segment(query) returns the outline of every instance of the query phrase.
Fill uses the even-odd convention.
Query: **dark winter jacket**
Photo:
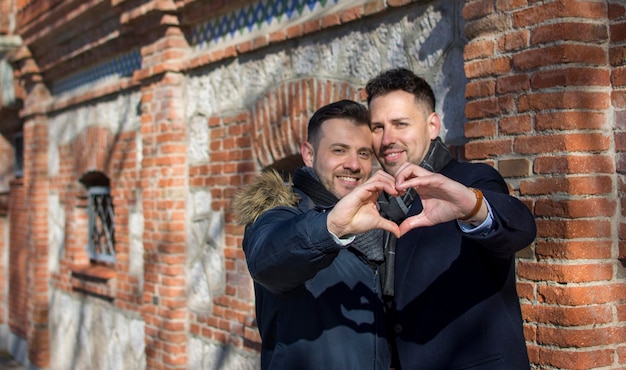
[[[452,160],[439,173],[462,183],[481,190],[492,209],[494,218],[494,231],[486,235],[469,235],[461,231],[456,220],[430,227],[414,229],[399,239],[396,246],[395,291],[392,324],[397,345],[401,369],[476,369],[513,370],[529,368],[515,275],[515,253],[527,246],[534,240],[536,233],[534,217],[521,201],[508,195],[509,189],[497,171],[485,164],[462,163]],[[409,216],[421,213],[422,207],[419,197],[411,205]]]
[[[380,291],[379,267],[350,246],[343,247],[336,243],[326,228],[327,209],[317,207],[310,198],[298,189],[289,189],[276,174],[265,173],[253,187],[247,189],[245,198],[238,201],[238,213],[245,215],[243,222],[247,224],[244,235],[243,246],[250,273],[254,280],[257,322],[262,341],[261,369],[389,369],[391,357],[385,329],[384,306]]]

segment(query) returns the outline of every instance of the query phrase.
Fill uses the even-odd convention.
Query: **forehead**
[[[367,124],[363,124],[357,125],[352,119],[342,118],[334,118],[324,121],[321,125],[321,135],[320,139],[327,143],[348,145],[346,146],[361,145],[371,141],[371,133]]]
[[[413,94],[400,90],[395,90],[384,95],[380,95],[373,98],[370,103],[370,112],[372,116],[372,120],[375,120],[380,114],[391,115],[401,115],[410,112],[412,113],[418,111],[420,112],[426,110],[426,103],[417,100]]]

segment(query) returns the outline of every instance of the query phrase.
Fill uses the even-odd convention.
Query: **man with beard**
[[[276,172],[266,172],[236,196],[235,203],[239,222],[246,225],[243,246],[249,270],[254,281],[257,323],[261,337],[261,369],[390,369],[391,353],[387,338],[384,308],[380,286],[380,271],[383,261],[382,228],[398,236],[399,227],[392,222],[381,217],[377,209],[377,199],[383,190],[396,195],[393,177],[381,171],[368,180],[372,171],[372,136],[369,126],[369,113],[363,105],[349,100],[343,100],[320,108],[309,121],[307,141],[301,145],[301,154],[306,166],[295,170],[292,187],[286,185]]]
[[[395,249],[395,266],[390,258],[388,271],[395,267],[394,282],[386,291],[392,303],[389,317],[397,353],[397,367],[403,369],[528,369],[529,365],[515,280],[515,253],[529,245],[535,239],[536,229],[534,217],[522,202],[510,195],[505,181],[495,169],[485,164],[462,163],[454,159],[438,136],[441,128],[441,121],[435,110],[435,96],[426,81],[407,69],[399,68],[383,72],[368,82],[366,89],[371,118],[374,151],[385,171],[395,177],[397,191],[406,192],[408,216],[400,225],[401,239],[386,245],[389,250]],[[387,203],[381,202],[383,212]],[[404,219],[396,217],[398,223]]]

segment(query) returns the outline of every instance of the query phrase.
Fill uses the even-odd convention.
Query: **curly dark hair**
[[[377,76],[369,80],[366,86],[367,100],[368,107],[372,99],[377,96],[384,95],[393,91],[402,90],[412,94],[416,97],[417,101],[425,103],[433,113],[435,109],[435,96],[431,87],[424,79],[418,76],[413,72],[405,68],[395,68],[383,72]]]

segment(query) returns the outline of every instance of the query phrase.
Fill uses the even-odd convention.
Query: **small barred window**
[[[115,262],[114,235],[114,210],[109,187],[93,186],[88,189],[89,193],[88,209],[89,237],[88,250],[90,259],[98,261],[109,262]]]

